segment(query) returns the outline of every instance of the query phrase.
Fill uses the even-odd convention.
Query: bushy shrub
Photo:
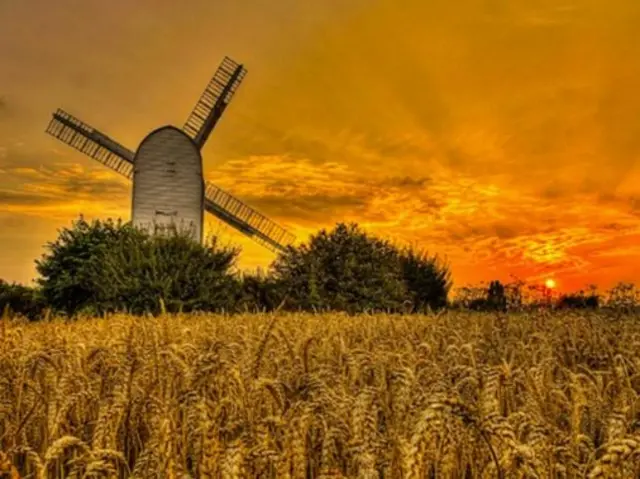
[[[276,280],[282,284],[287,296],[287,304],[290,308],[306,310],[326,310],[345,311],[351,313],[362,311],[399,309],[407,296],[407,289],[402,277],[402,273],[397,250],[388,242],[368,235],[356,225],[339,223],[332,231],[322,230],[311,237],[308,243],[295,247],[290,247],[276,259],[272,266],[272,271]]]
[[[495,311],[506,312],[508,308],[512,308],[516,309],[520,301],[514,301],[514,290],[497,280],[492,280],[487,287],[485,282],[478,286],[468,286],[463,288],[459,291],[456,303],[459,308],[468,309],[475,311]]]
[[[271,312],[284,305],[282,303],[285,297],[285,292],[283,284],[272,276],[259,270],[254,273],[246,272],[241,276],[238,291],[235,310],[242,312],[249,312],[262,311]]]
[[[93,282],[91,287],[103,301],[103,308],[110,310],[125,310],[134,314],[149,312],[155,315],[164,309],[168,312],[215,311],[230,310],[234,305],[234,298],[237,288],[237,282],[231,272],[239,253],[239,249],[219,247],[215,237],[211,237],[203,244],[194,241],[187,233],[174,232],[161,235],[147,236],[142,238],[124,237],[102,255],[90,261]]]
[[[141,240],[145,235],[127,224],[123,224],[119,219],[116,223],[112,220],[87,222],[82,217],[73,223],[71,227],[60,230],[58,238],[45,246],[47,251],[36,263],[36,269],[40,276],[38,280],[44,299],[55,311],[73,315],[81,311],[94,312],[96,306],[105,302],[93,285],[97,281],[93,276],[96,272],[90,269],[91,262],[98,261],[117,244],[127,238],[137,238]]]
[[[322,230],[311,237],[308,243],[295,247],[290,247],[272,264],[272,272],[279,291],[286,295],[288,308],[307,310],[328,310],[354,312],[388,310],[392,311],[405,310],[409,304],[414,310],[436,309],[446,305],[448,292],[451,285],[448,268],[440,263],[436,258],[409,248],[399,249],[387,241],[367,234],[355,224],[339,223],[332,231]]]
[[[168,231],[161,235],[150,235],[126,223],[109,221],[88,223],[81,219],[73,224],[72,228],[64,229],[56,241],[48,245],[49,251],[38,264],[43,292],[53,308],[71,315],[80,312],[99,314],[110,311],[124,310],[134,314],[149,313],[156,314],[164,309],[169,312],[202,310],[211,311],[231,308],[238,284],[231,272],[239,252],[237,249],[219,247],[214,237],[202,245],[192,240],[187,233]]]
[[[352,313],[368,311],[421,311],[445,307],[451,283],[448,267],[426,253],[409,248],[399,249],[389,242],[367,234],[355,224],[339,224],[331,231],[323,230],[311,237],[308,243],[289,248],[273,262],[268,274],[245,274],[239,277],[234,272],[239,249],[219,246],[214,236],[202,245],[194,241],[187,233],[167,231],[159,235],[151,235],[125,223],[110,220],[87,222],[82,218],[63,230],[56,241],[47,244],[47,252],[37,263],[43,297],[54,310],[72,316],[78,313],[98,314],[124,310],[134,314],[185,311],[272,311],[283,306],[291,310],[331,310]]]
[[[40,319],[44,314],[46,307],[46,303],[38,288],[30,287],[15,283],[10,284],[0,279],[0,317],[6,310],[11,314],[21,315],[31,320]]]
[[[600,297],[595,294],[586,295],[583,290],[578,293],[571,293],[562,295],[558,300],[557,305],[558,309],[597,309],[600,304]]]
[[[431,257],[425,252],[406,247],[401,252],[399,256],[402,274],[407,289],[408,299],[416,312],[423,312],[427,309],[437,310],[446,306],[448,294],[452,285],[449,267],[443,263],[435,256]]]

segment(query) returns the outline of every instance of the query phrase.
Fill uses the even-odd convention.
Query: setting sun
[[[555,280],[550,278],[545,281],[545,285],[548,289],[552,289],[556,287],[556,282]]]

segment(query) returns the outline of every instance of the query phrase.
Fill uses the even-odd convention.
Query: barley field
[[[262,315],[225,316],[203,315],[167,316],[155,319],[120,316],[71,322],[54,321],[30,324],[0,321],[0,476],[16,478],[187,478],[427,478],[569,478],[640,477],[640,317],[608,317],[599,313],[490,314],[451,312],[430,316]]]

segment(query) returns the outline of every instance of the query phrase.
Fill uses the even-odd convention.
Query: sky
[[[149,131],[166,124],[182,125],[225,54],[247,67],[248,75],[202,151],[206,178],[270,217],[304,241],[317,230],[353,220],[373,234],[435,253],[450,265],[455,285],[516,277],[533,282],[554,278],[561,289],[576,290],[594,283],[606,289],[621,281],[640,282],[640,13],[638,0],[402,0],[191,0],[109,0],[0,0],[0,278],[27,283],[36,276],[34,262],[44,251],[43,246],[81,214],[86,218],[129,218],[131,187],[127,180],[44,133],[52,112],[59,106],[133,150]],[[206,229],[227,243],[242,245],[240,267],[268,266],[274,255],[208,216]]]

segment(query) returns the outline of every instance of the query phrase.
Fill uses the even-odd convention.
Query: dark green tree
[[[94,312],[94,305],[104,302],[92,285],[96,282],[93,277],[94,271],[89,269],[90,261],[95,262],[125,237],[143,238],[145,235],[119,220],[115,222],[110,219],[106,221],[96,220],[90,223],[81,217],[68,228],[63,228],[55,241],[46,244],[46,252],[36,263],[36,269],[40,276],[38,280],[42,294],[48,304],[56,311],[72,315],[83,310]]]
[[[489,310],[494,311],[500,311],[505,312],[507,309],[507,298],[505,292],[505,287],[500,281],[496,280],[490,283],[487,293],[487,306]]]
[[[81,218],[69,228],[62,229],[57,240],[47,245],[48,252],[37,263],[42,294],[53,309],[71,316],[79,312],[98,314],[110,311],[125,310],[134,313],[157,313],[164,307],[168,311],[218,310],[232,307],[237,282],[231,273],[239,250],[219,247],[214,237],[202,246],[180,231],[165,231],[163,235],[151,236],[127,223],[97,220],[90,223]]]
[[[461,289],[460,293],[462,297],[460,302],[461,306],[476,311],[506,311],[510,300],[507,296],[507,289],[499,280],[494,280],[489,283],[488,288],[484,282],[480,286],[472,287],[466,287]]]
[[[407,288],[403,279],[398,250],[388,242],[368,235],[355,224],[346,224],[340,223],[331,231],[322,230],[310,238],[309,242],[296,247],[290,247],[276,259],[272,266],[274,277],[286,292],[288,306],[293,309],[314,310],[337,310],[351,313],[376,310],[399,310],[407,298]]]
[[[595,294],[586,295],[582,289],[579,293],[569,293],[561,295],[557,303],[557,308],[562,309],[597,309],[600,304],[600,297]]]
[[[252,312],[257,311],[265,311],[270,312],[276,310],[281,304],[285,297],[285,293],[283,285],[271,275],[265,274],[261,269],[254,272],[246,272],[242,274],[236,304],[236,310],[241,312],[246,311]]]
[[[186,232],[168,231],[164,234],[139,238],[123,236],[103,255],[91,259],[89,268],[92,272],[90,287],[102,300],[102,308],[108,310],[125,310],[135,314],[149,313],[158,314],[163,308],[168,312],[219,311],[232,309],[239,285],[232,272],[240,249],[219,246],[216,237],[210,237],[202,244],[195,242]]]
[[[435,256],[431,257],[426,252],[408,248],[404,248],[399,255],[403,278],[407,287],[408,299],[412,304],[414,311],[424,311],[428,308],[434,310],[440,309],[446,306],[448,294],[452,285],[449,267],[443,263]]]
[[[43,315],[46,308],[46,304],[39,289],[15,283],[8,283],[0,279],[0,317],[6,310],[10,313],[20,315],[32,320],[40,319]]]

